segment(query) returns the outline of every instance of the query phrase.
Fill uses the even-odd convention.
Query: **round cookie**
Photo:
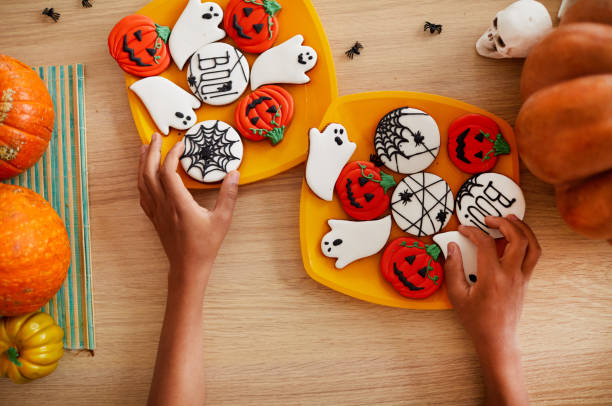
[[[158,25],[149,17],[141,15],[131,15],[123,18],[114,26],[109,35],[108,40],[109,52],[125,72],[141,77],[157,76],[167,69],[171,61],[169,50],[166,44],[171,30],[167,27]]]
[[[435,160],[440,148],[440,135],[438,127],[434,119],[426,113],[420,110],[408,107],[404,107],[391,111],[380,120],[375,133],[374,142],[376,152],[386,167],[395,172],[406,174],[416,173],[425,169]]]
[[[281,10],[281,5],[274,0],[232,0],[225,9],[224,22],[224,27],[226,32],[243,51],[253,53],[261,53],[268,49],[272,46],[278,35],[279,31],[279,24],[275,14]]]
[[[457,215],[461,224],[469,226],[475,226],[495,238],[499,238],[503,236],[498,230],[487,227],[485,220],[485,216],[497,216],[504,217],[510,214],[516,215],[519,219],[523,218],[526,206],[524,197],[520,187],[511,179],[499,173],[488,172],[475,175],[468,179],[461,187],[457,194],[456,203]]]
[[[346,213],[353,218],[359,220],[371,220],[376,218],[385,212],[389,206],[389,197],[387,193],[388,189],[396,184],[393,177],[383,172],[371,162],[363,161],[354,161],[347,164],[340,174],[336,183],[335,188],[340,200],[341,205]]]
[[[246,88],[249,81],[249,65],[243,54],[237,49],[226,43],[216,42],[204,46],[197,50],[193,55],[188,66],[187,79],[191,91],[201,100],[205,103],[216,106],[229,104],[238,99]]]
[[[207,120],[196,124],[187,131],[184,138],[185,150],[180,161],[183,168],[188,175],[194,179],[206,183],[216,182],[223,179],[227,173],[240,167],[243,156],[243,145],[239,135],[230,125],[222,121],[214,120]]]
[[[236,127],[242,136],[253,141],[260,141],[268,139],[275,145],[283,139],[286,128],[289,124],[293,116],[294,103],[291,94],[279,86],[269,85],[260,88],[243,98],[238,104],[235,111],[235,121]]]
[[[450,160],[461,170],[468,173],[477,173],[486,172],[492,169],[496,165],[498,155],[510,153],[510,147],[502,136],[500,128],[491,118],[478,114],[469,114],[458,118],[450,124],[448,132],[448,151]]]
[[[396,224],[405,232],[418,236],[433,235],[443,229],[449,221],[454,209],[454,203],[452,191],[446,181],[433,173],[422,172],[405,177],[399,184],[394,191],[391,201],[391,210]]]
[[[415,239],[408,237],[401,237],[390,242],[382,255],[380,266],[381,272],[384,277],[399,294],[412,299],[423,299],[428,297],[438,290],[443,281],[444,275],[443,268],[437,261],[441,249],[435,244],[427,245]]]

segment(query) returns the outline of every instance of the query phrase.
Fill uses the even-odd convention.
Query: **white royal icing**
[[[336,268],[341,269],[347,265],[359,259],[373,255],[379,252],[385,245],[389,236],[391,228],[391,217],[387,216],[381,219],[369,221],[328,220],[328,224],[332,230],[323,237],[321,244],[321,248],[324,255],[333,258],[337,258],[335,265]]]
[[[405,232],[417,236],[425,236],[437,233],[448,223],[453,212],[454,206],[453,194],[448,184],[440,177],[431,173],[422,172],[407,176],[396,186],[391,201],[391,207],[393,218],[398,226]]]
[[[141,79],[132,84],[129,88],[141,99],[159,130],[166,136],[169,132],[169,126],[180,130],[186,130],[193,126],[197,121],[195,110],[201,106],[201,102],[189,93],[169,80],[159,76],[154,76]]]
[[[485,217],[490,216],[504,217],[510,214],[516,215],[519,219],[523,218],[526,206],[523,194],[519,186],[511,179],[498,173],[487,172],[472,176],[462,186],[457,194],[456,203],[457,215],[461,224],[468,226],[475,226],[495,238],[500,238],[504,236],[496,229],[492,229],[486,226]]]
[[[322,133],[316,128],[311,128],[309,132],[309,137],[310,141],[308,158],[306,166],[306,181],[311,190],[319,197],[324,200],[329,201],[333,200],[333,189],[339,175],[346,164],[352,155],[356,148],[356,144],[349,141],[346,130],[341,124],[333,123],[328,125]]]
[[[208,120],[195,124],[184,136],[185,150],[180,162],[186,173],[192,178],[205,183],[221,181],[229,171],[235,170],[240,166],[243,156],[243,144],[237,131],[226,122],[215,120]]]
[[[317,52],[311,47],[302,45],[304,39],[303,36],[298,34],[281,44],[267,50],[258,57],[253,64],[251,78],[251,89],[254,90],[263,85],[268,84],[280,83],[301,84],[307,83],[311,80],[306,73],[314,67],[317,61]]]
[[[457,231],[452,231],[450,232],[442,233],[438,234],[433,237],[434,242],[440,247],[445,257],[448,258],[448,254],[447,249],[450,242],[456,243],[459,247],[461,252],[463,268],[466,281],[472,286],[477,280],[477,248],[475,244]]]
[[[203,46],[222,39],[225,37],[225,31],[217,27],[223,21],[223,10],[217,3],[211,2],[207,2],[203,3],[199,0],[190,0],[172,29],[169,41],[169,46],[172,58],[181,71],[185,63],[194,52]]]
[[[239,98],[246,88],[249,80],[249,65],[243,54],[237,49],[227,43],[212,43],[202,47],[196,51],[192,57],[188,67],[187,79],[190,88],[195,95],[205,103],[212,105],[225,105],[233,102]]]
[[[392,111],[381,119],[376,129],[374,141],[376,152],[386,167],[393,171],[405,174],[415,173],[424,170],[435,160],[440,148],[440,136],[439,129],[434,119],[426,113],[414,108],[404,107]]]

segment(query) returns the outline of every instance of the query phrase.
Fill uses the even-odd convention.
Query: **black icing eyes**
[[[136,30],[138,31],[134,32],[134,37],[136,37],[138,41],[142,41],[142,31],[140,30]]]
[[[256,32],[258,35],[261,32],[264,27],[264,25],[260,23],[261,24],[255,24],[252,26],[253,28]]]
[[[183,121],[183,125],[188,125],[188,121],[192,120],[191,119],[191,118],[188,114],[185,118],[185,116],[183,113],[179,112],[175,112],[175,116],[180,119],[186,118]]]
[[[336,134],[340,133],[338,134],[342,134],[345,132],[343,131],[345,130],[336,128],[335,130],[334,128],[334,133]]]
[[[469,278],[472,283],[476,283],[477,281],[477,276],[473,274],[469,274]]]
[[[310,52],[306,52],[307,57],[308,55],[308,60],[312,60],[313,58],[314,57],[310,55]]]
[[[245,16],[246,17],[251,16],[249,15],[253,12],[253,8],[248,7],[244,7],[246,8],[243,8],[243,13]]]
[[[209,9],[210,13],[206,13],[202,15],[202,18],[207,20],[212,19],[213,16],[217,17],[220,15],[217,13],[213,13],[214,9],[212,6]]]

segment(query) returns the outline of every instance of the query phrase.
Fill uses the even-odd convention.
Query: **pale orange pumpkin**
[[[612,240],[612,30],[612,25],[587,22],[574,22],[560,26],[533,48],[525,63],[521,80],[521,93],[525,101],[516,120],[516,137],[521,158],[532,173],[542,180],[555,186],[557,206],[563,218],[572,229],[590,238]],[[612,21],[608,16],[612,16],[612,1],[581,0],[569,9],[563,21]]]
[[[55,115],[52,100],[42,80],[30,67],[15,59],[5,55],[0,54],[0,180],[7,179],[17,175],[33,165],[41,158],[49,143],[54,124]]]
[[[36,311],[49,301],[62,285],[69,267],[71,254],[67,231],[61,219],[48,202],[41,196],[26,188],[4,184],[0,184],[0,316],[14,316]]]

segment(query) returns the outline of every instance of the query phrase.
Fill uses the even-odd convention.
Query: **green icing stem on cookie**
[[[358,164],[361,169],[361,175],[365,178],[376,183],[380,183],[381,188],[382,186],[385,194],[389,188],[396,185],[394,178],[390,175],[380,170],[381,180],[373,180],[374,174],[372,173],[366,176],[364,170],[367,166],[360,164]]]
[[[510,154],[510,147],[506,140],[503,137],[501,133],[497,133],[495,140],[493,140],[489,133],[486,133],[482,130],[479,131],[488,140],[494,144],[493,149],[489,150],[486,154],[482,159],[483,162],[488,159],[490,159],[490,155],[493,151],[495,156],[506,154]]]
[[[428,272],[434,269],[431,265],[432,257],[434,261],[437,260],[441,250],[437,244],[433,244],[427,245],[426,243],[424,247],[419,246],[418,242],[413,243],[413,245],[408,246],[406,241],[401,241],[400,246],[409,248],[413,248],[424,249],[429,256],[431,257],[428,262],[426,269],[426,274],[429,279],[433,281],[434,285],[438,286],[437,282],[440,276],[436,275],[432,278]]]

